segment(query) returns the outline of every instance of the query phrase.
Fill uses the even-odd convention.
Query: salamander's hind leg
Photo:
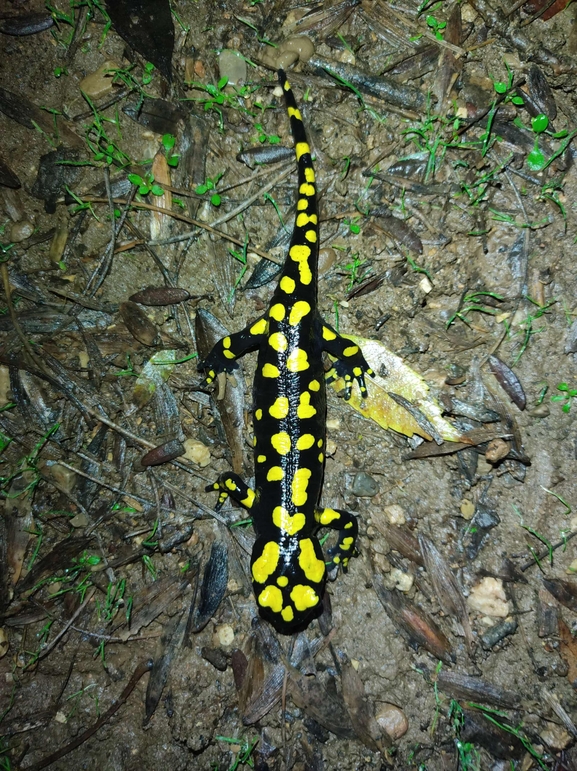
[[[241,331],[222,338],[216,343],[204,361],[198,363],[198,369],[206,371],[206,375],[202,385],[211,384],[221,372],[231,372],[238,366],[235,360],[249,351],[257,348],[265,338],[268,330],[268,320],[262,317]]]
[[[325,508],[317,508],[315,511],[315,518],[318,524],[322,527],[328,527],[339,531],[339,535],[337,544],[327,552],[327,556],[332,560],[326,569],[330,572],[333,567],[341,565],[344,572],[346,572],[349,560],[356,555],[355,544],[358,533],[358,524],[356,516],[346,511],[337,509]]]
[[[365,381],[365,374],[372,376],[374,373],[367,363],[360,348],[351,340],[341,336],[329,325],[321,321],[322,347],[327,353],[337,359],[327,376],[327,382],[331,382],[341,377],[345,379],[345,400],[350,398],[353,380],[357,380],[363,398],[367,396],[367,389]]]
[[[229,496],[234,500],[247,509],[251,509],[255,499],[255,492],[245,484],[243,480],[237,475],[231,472],[225,472],[221,474],[216,482],[206,488],[205,492],[215,491],[219,491],[219,497],[215,509],[220,510]]]

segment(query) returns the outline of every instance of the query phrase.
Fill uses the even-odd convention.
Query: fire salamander
[[[359,347],[341,336],[320,317],[317,300],[317,270],[319,237],[315,177],[310,150],[300,112],[284,71],[279,70],[278,75],[284,94],[294,140],[298,172],[298,197],[296,222],[284,268],[267,312],[243,330],[219,340],[200,367],[206,372],[205,383],[211,383],[221,371],[229,372],[237,366],[234,360],[251,350],[258,349],[258,360],[254,384],[254,426],[255,490],[251,489],[235,474],[226,471],[208,490],[219,491],[219,508],[229,496],[251,511],[256,537],[251,562],[253,588],[260,612],[281,633],[290,634],[307,626],[311,619],[320,614],[327,569],[316,533],[321,526],[339,530],[338,544],[331,550],[329,566],[341,565],[345,570],[354,550],[358,529],[356,517],[346,511],[319,507],[325,457],[326,411],[325,376],[321,356],[323,350],[337,359],[326,380],[345,377],[347,399],[354,379],[358,382],[361,392],[366,395],[365,374],[372,375]]]

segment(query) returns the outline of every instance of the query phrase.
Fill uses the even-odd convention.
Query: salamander
[[[306,627],[322,610],[322,599],[328,569],[316,534],[322,526],[338,530],[338,542],[329,553],[329,569],[340,564],[345,572],[350,558],[354,553],[358,529],[357,518],[349,512],[319,506],[326,449],[326,382],[343,376],[347,399],[355,379],[363,396],[367,393],[364,374],[373,375],[358,346],[342,336],[321,318],[318,308],[317,270],[319,235],[315,174],[302,118],[284,70],[277,71],[290,121],[298,170],[298,193],[296,221],[285,263],[267,312],[241,331],[222,338],[199,367],[206,372],[205,383],[210,383],[222,372],[230,372],[237,366],[235,360],[250,350],[259,350],[253,389],[255,486],[252,490],[238,475],[225,471],[209,489],[219,491],[218,509],[229,496],[251,512],[256,538],[250,562],[254,593],[261,615],[279,631],[287,635]],[[322,360],[323,350],[337,360],[325,378]]]

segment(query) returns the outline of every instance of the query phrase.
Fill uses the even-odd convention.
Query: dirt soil
[[[577,40],[573,8],[536,19],[528,4],[504,17],[487,4],[390,5],[381,0],[304,6],[302,2],[175,0],[165,28],[159,2],[149,42],[138,3],[116,2],[137,20],[128,39],[116,16],[109,30],[101,3],[7,1],[0,20],[0,199],[2,303],[0,369],[2,507],[0,562],[0,763],[2,769],[397,769],[577,769],[575,691],[577,680],[576,450],[577,336],[574,245],[577,232],[575,49]],[[320,310],[340,331],[376,340],[424,378],[458,441],[440,438],[417,410],[408,437],[365,418],[332,389],[328,394],[328,443],[322,504],[349,509],[359,517],[358,557],[328,588],[331,610],[292,639],[278,635],[258,617],[250,582],[251,527],[233,527],[246,513],[228,503],[217,513],[215,494],[204,489],[231,466],[251,480],[253,354],[226,387],[225,407],[202,384],[193,355],[213,314],[229,331],[239,330],[265,310],[276,283],[253,274],[285,258],[279,216],[292,228],[296,190],[294,159],[250,168],[235,156],[246,149],[293,145],[274,70],[285,50],[269,46],[304,34],[315,44],[313,61],[297,61],[289,73],[314,150],[321,214]],[[162,288],[160,305],[133,303],[128,297],[150,286]],[[167,287],[184,289],[177,304],[167,304]],[[106,63],[102,83],[84,79]],[[402,91],[387,97],[389,81]],[[21,34],[29,22],[40,30]]]

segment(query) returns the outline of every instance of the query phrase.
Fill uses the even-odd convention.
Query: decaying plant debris
[[[4,769],[78,768],[359,769],[577,769],[576,490],[575,172],[577,24],[566,2],[393,4],[380,0],[346,0],[313,5],[281,0],[46,3],[9,1],[0,18],[0,251],[0,450],[3,507],[0,528],[0,767]],[[218,512],[206,489],[225,468],[251,477],[252,361],[205,390],[195,364],[225,331],[239,329],[265,309],[289,241],[296,203],[293,153],[273,70],[281,64],[290,70],[316,157],[321,217],[321,307],[326,317],[364,345],[376,374],[368,400],[342,400],[342,382],[329,395],[324,504],[356,511],[360,522],[359,555],[328,589],[323,615],[301,634],[281,639],[256,614],[247,570],[254,533],[232,505]]]

